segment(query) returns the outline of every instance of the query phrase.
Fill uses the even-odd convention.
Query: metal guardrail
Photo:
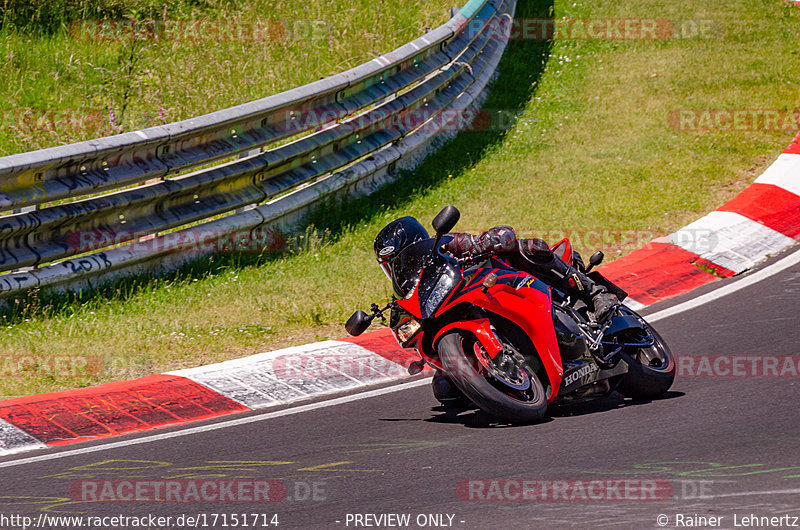
[[[276,95],[195,118],[148,129],[0,158],[0,212],[17,211],[0,217],[0,273],[0,297],[38,286],[79,287],[136,269],[166,269],[218,247],[219,239],[230,233],[246,231],[248,240],[260,240],[266,232],[255,229],[296,223],[305,210],[321,198],[340,193],[368,193],[390,178],[397,167],[413,167],[438,139],[451,134],[463,123],[466,109],[475,108],[501,56],[516,0],[471,0],[445,24],[387,54],[345,72]],[[167,235],[163,232],[211,219],[203,224]],[[240,159],[197,170],[239,155]],[[192,235],[203,232],[202,245]]]

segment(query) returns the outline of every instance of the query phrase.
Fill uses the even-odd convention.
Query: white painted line
[[[53,460],[73,456],[92,453],[110,449],[124,447],[207,432],[301,413],[330,407],[392,393],[430,384],[427,378],[396,385],[332,399],[293,407],[273,412],[229,420],[218,423],[198,426],[176,431],[159,433],[136,439],[119,441],[106,444],[80,448],[61,452],[34,456],[0,463],[0,468],[5,468],[32,463]]]
[[[654,322],[697,307],[728,295],[745,288],[770,277],[786,269],[795,265],[800,264],[800,250],[797,250],[788,256],[760,270],[748,275],[742,277],[737,281],[722,286],[710,292],[674,306],[643,317],[649,322]]]
[[[776,161],[763,172],[754,182],[764,184],[771,184],[782,188],[797,195],[800,195],[800,154],[787,154],[785,153],[780,155]]]
[[[794,244],[795,240],[737,213],[722,211],[714,211],[668,236],[672,243],[736,273],[745,271],[772,254],[776,253]]]

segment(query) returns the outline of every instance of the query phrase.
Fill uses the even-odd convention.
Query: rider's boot
[[[437,369],[434,374],[432,382],[432,388],[434,396],[444,407],[461,406],[469,401],[464,395],[452,382],[449,378],[444,375],[441,370]]]

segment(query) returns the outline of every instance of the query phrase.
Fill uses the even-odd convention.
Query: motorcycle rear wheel
[[[663,338],[648,323],[647,330],[654,338],[654,345],[644,348],[635,348],[628,352],[621,352],[619,357],[629,365],[628,373],[622,376],[616,388],[619,393],[634,399],[653,399],[663,396],[669,389],[673,383],[676,372],[676,363],[670,350]]]
[[[527,366],[516,365],[516,372],[509,374],[509,379],[520,381],[519,388],[514,388],[503,382],[492,372],[488,372],[476,358],[475,343],[479,344],[476,338],[470,334],[459,332],[450,332],[440,340],[438,349],[440,359],[447,375],[458,388],[481,409],[490,414],[511,423],[532,423],[540,420],[545,416],[547,409],[547,401],[544,389],[535,372]]]

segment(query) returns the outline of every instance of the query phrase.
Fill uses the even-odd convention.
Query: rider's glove
[[[445,244],[445,250],[449,252],[453,255],[460,258],[470,256],[474,251],[475,244],[473,238],[470,234],[462,233],[452,233],[452,239]]]
[[[474,238],[475,244],[475,248],[474,252],[479,254],[490,253],[497,253],[517,251],[517,240],[516,235],[512,227],[503,225],[492,228],[485,232]]]

